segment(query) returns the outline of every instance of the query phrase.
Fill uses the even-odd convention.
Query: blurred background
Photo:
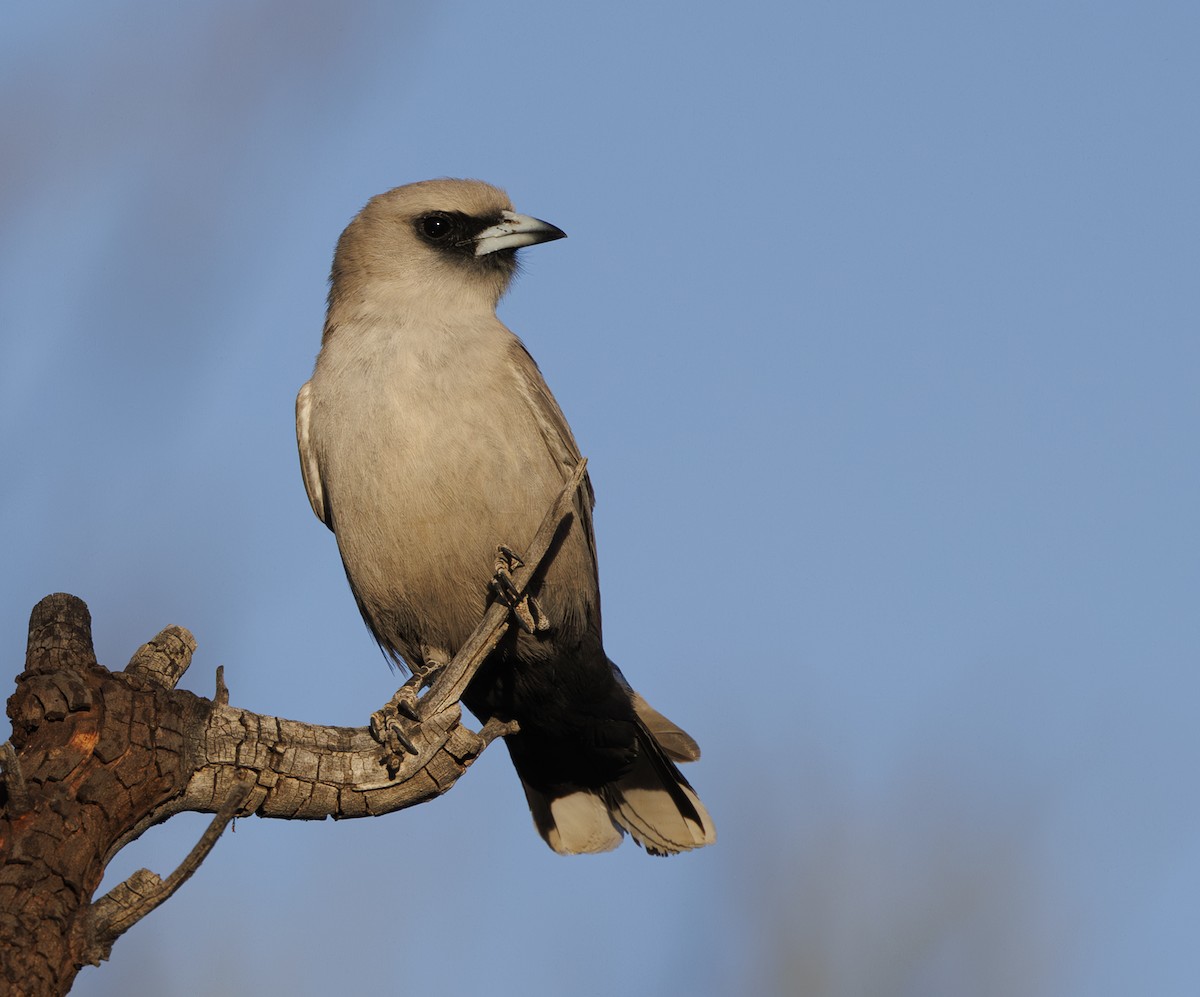
[[[1200,795],[1196,789],[1200,567],[1200,241],[1200,8],[1188,3],[613,3],[602,5],[243,0],[173,5],[118,1],[6,5],[0,17],[0,523],[0,660],[6,676],[21,670],[29,609],[48,591],[72,591],[90,604],[100,660],[115,669],[165,624],[190,627],[201,645],[184,685],[207,695],[222,664],[236,705],[306,721],[361,726],[398,685],[358,619],[330,534],[311,516],[294,455],[293,402],[318,349],[328,268],[337,234],[371,194],[438,175],[481,177],[507,188],[519,210],[556,222],[571,238],[533,251],[500,313],[538,359],[592,464],[608,649],[647,698],[699,738],[705,758],[687,771],[720,827],[715,848],[665,861],[629,845],[601,858],[560,859],[539,841],[504,750],[490,750],[445,799],[388,818],[312,825],[242,819],[177,896],[118,942],[110,963],[82,971],[74,993],[89,996],[475,992],[503,995],[1193,995],[1200,991]],[[169,873],[209,821],[189,814],[151,832],[112,864],[109,886],[140,866]]]

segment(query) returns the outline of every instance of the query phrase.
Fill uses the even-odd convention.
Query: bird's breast
[[[365,603],[399,613],[427,644],[444,640],[456,648],[480,619],[499,543],[523,550],[562,485],[563,471],[551,455],[509,360],[512,336],[497,323],[497,329],[423,330],[411,336],[396,335],[375,342],[374,349],[324,349],[313,377],[313,436],[341,553],[355,590]]]

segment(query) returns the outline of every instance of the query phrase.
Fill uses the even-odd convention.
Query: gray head
[[[438,306],[450,301],[459,306],[485,304],[493,309],[517,270],[516,249],[565,237],[565,233],[553,225],[515,212],[505,192],[479,180],[439,179],[404,185],[372,198],[342,233],[335,253],[331,277],[330,310],[349,305],[369,294],[372,299],[396,298],[409,308],[417,302]]]

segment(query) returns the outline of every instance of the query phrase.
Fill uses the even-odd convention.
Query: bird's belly
[[[553,459],[527,406],[516,393],[490,392],[487,398],[446,391],[436,381],[354,398],[331,423],[343,439],[322,439],[322,464],[340,550],[352,585],[376,633],[411,662],[431,650],[452,655],[474,629],[485,610],[498,544],[523,552],[563,484],[565,472]],[[548,597],[563,618],[581,619],[598,600],[582,530],[572,528],[547,577]]]

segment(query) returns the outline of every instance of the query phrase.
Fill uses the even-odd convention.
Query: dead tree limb
[[[190,663],[197,643],[186,629],[170,626],[137,651],[123,671],[113,672],[96,663],[88,607],[67,593],[47,596],[32,610],[25,667],[6,706],[13,728],[12,739],[0,747],[0,992],[18,997],[56,997],[67,992],[80,968],[107,958],[117,937],[171,896],[202,862],[232,818],[245,815],[289,819],[350,818],[381,815],[429,801],[449,790],[491,740],[511,729],[490,721],[479,734],[461,725],[458,696],[514,618],[526,626],[535,613],[526,592],[569,512],[585,471],[582,462],[521,559],[512,554],[496,599],[474,635],[419,702],[405,736],[409,746],[399,758],[364,728],[329,727],[278,718],[233,707],[220,670],[213,700],[175,687]],[[111,858],[149,828],[187,810],[214,814],[215,819],[183,864],[165,880],[144,869],[94,903],[92,899]]]
[[[413,737],[419,751],[390,776],[381,746],[365,728],[326,727],[257,714],[173,688],[189,662],[194,640],[182,628],[170,628],[139,650],[125,671],[111,672],[94,661],[87,607],[74,596],[59,594],[45,597],[32,611],[26,667],[8,704],[13,739],[0,750],[4,781],[0,789],[0,992],[15,995],[64,995],[80,968],[106,958],[116,937],[172,894],[195,869],[235,814],[293,819],[350,818],[387,813],[430,800],[449,789],[486,745],[490,732],[480,735],[461,725],[457,703],[418,725]],[[219,815],[183,866],[164,881],[143,869],[93,905],[92,899],[111,857],[149,828],[185,810]]]

